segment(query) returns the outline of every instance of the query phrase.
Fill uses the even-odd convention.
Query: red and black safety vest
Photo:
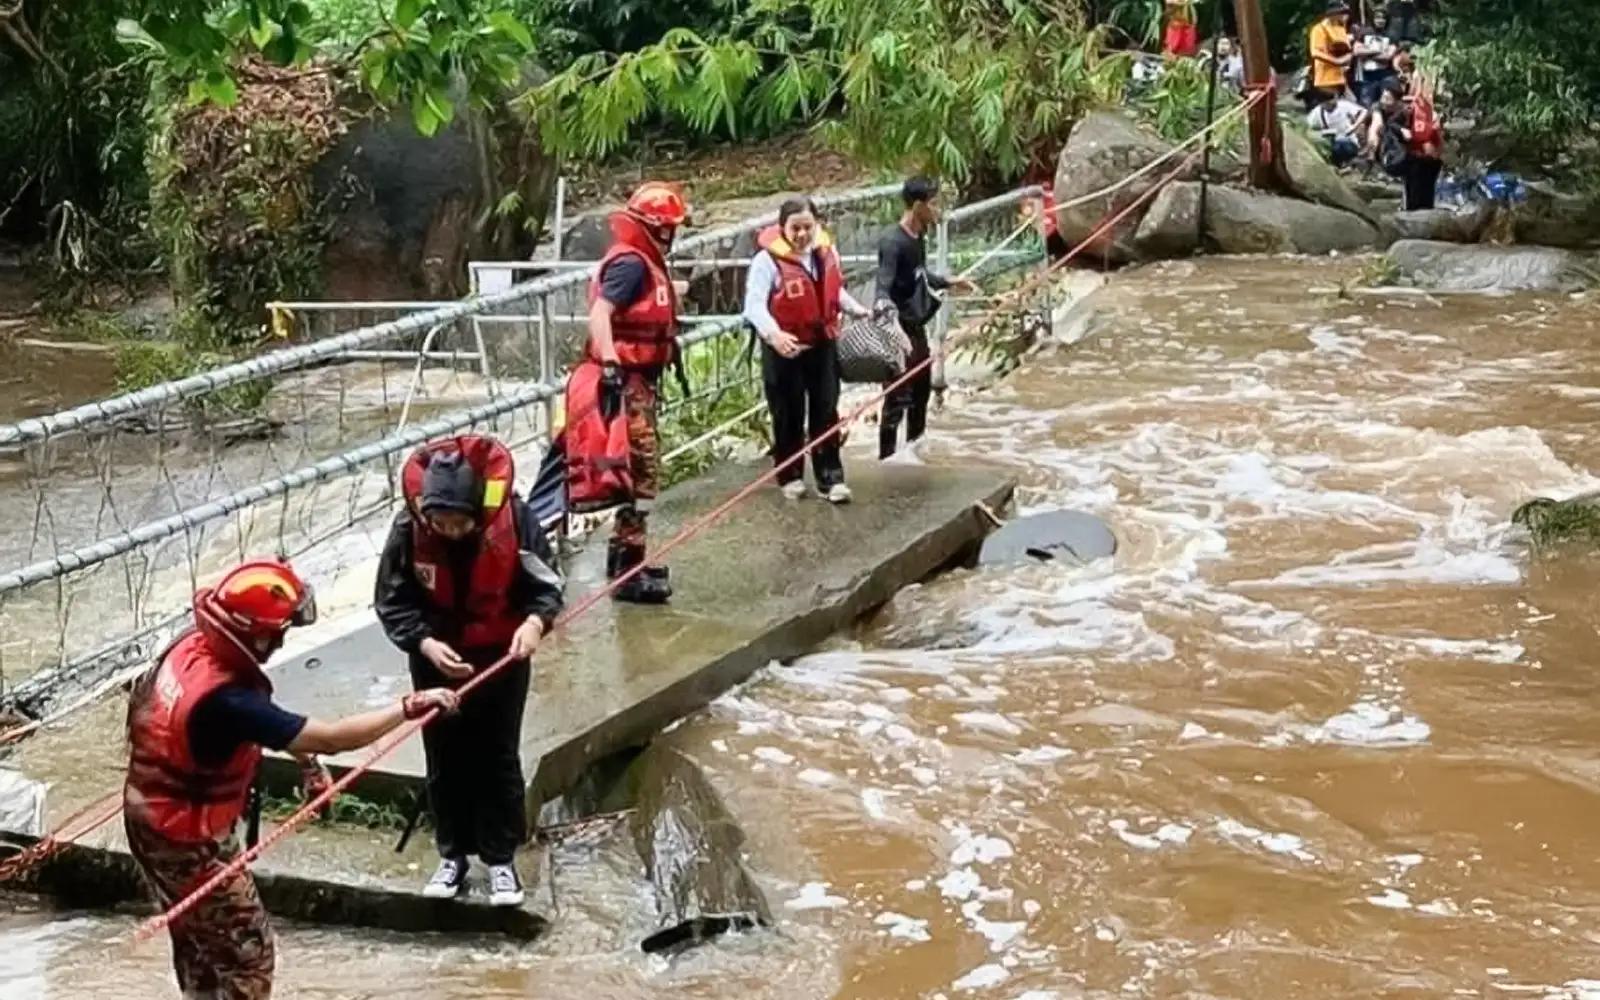
[[[509,450],[496,439],[477,435],[464,435],[430,444],[410,455],[401,473],[402,492],[412,517],[412,572],[436,609],[459,616],[451,639],[460,641],[458,649],[480,650],[505,648],[524,619],[511,605],[510,593],[519,565],[519,541],[512,502],[513,462]],[[441,452],[459,452],[484,486],[475,538],[479,547],[469,577],[464,581],[456,579],[446,541],[430,529],[420,507],[424,473],[434,454]]]
[[[814,277],[775,225],[763,231],[758,238],[758,245],[772,257],[778,269],[778,281],[768,298],[768,310],[779,327],[806,345],[836,338],[839,333],[840,299],[843,283],[841,267],[830,236],[825,230],[818,230],[814,249],[820,268],[820,276]]]
[[[603,276],[609,264],[624,256],[636,256],[644,263],[646,270],[646,287],[639,298],[625,308],[619,308],[612,316],[612,335],[619,362],[625,368],[648,371],[663,369],[674,360],[676,350],[677,318],[677,297],[662,254],[638,221],[620,213],[611,219],[614,242],[603,257],[589,285],[588,302],[591,308],[600,296]],[[601,361],[591,340],[586,347],[586,355],[594,361]]]
[[[221,766],[203,767],[193,757],[189,737],[189,723],[193,710],[203,699],[224,685],[244,685],[270,693],[271,683],[255,665],[234,665],[241,658],[219,655],[210,638],[196,628],[182,636],[160,656],[154,678],[140,687],[130,708],[130,761],[123,795],[128,815],[167,839],[179,843],[201,843],[227,838],[243,813],[262,753],[259,745],[244,742]]]
[[[568,379],[565,398],[566,426],[562,436],[567,472],[568,506],[574,512],[587,513],[626,503],[633,498],[633,485],[628,420],[624,411],[607,420],[600,407],[600,385],[604,370],[599,363],[586,359],[577,364]]]

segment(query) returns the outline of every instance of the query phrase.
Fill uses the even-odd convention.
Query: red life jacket
[[[244,743],[219,767],[203,767],[192,757],[188,724],[194,708],[206,697],[225,684],[242,685],[270,693],[272,684],[254,663],[219,650],[214,638],[196,628],[184,634],[160,656],[154,678],[138,690],[130,707],[130,762],[123,796],[128,814],[174,843],[201,843],[227,838],[244,810],[262,753],[259,745]]]
[[[1057,204],[1053,192],[1053,184],[1044,184],[1042,191],[1041,208],[1042,216],[1043,234],[1046,239],[1058,235],[1059,229],[1059,222],[1057,210]]]
[[[498,650],[506,646],[526,617],[512,609],[509,594],[519,566],[519,542],[512,501],[513,463],[509,449],[493,438],[476,435],[465,435],[428,444],[409,457],[401,473],[402,492],[411,514],[413,573],[435,608],[461,615],[450,638],[460,642],[459,650]],[[483,484],[483,497],[476,540],[479,547],[468,580],[455,580],[446,540],[430,530],[420,507],[424,473],[433,454],[443,451],[458,451]]]
[[[562,434],[567,470],[568,505],[574,512],[585,513],[628,502],[633,495],[628,420],[623,412],[607,421],[600,407],[600,384],[604,369],[599,363],[585,358],[577,364],[568,379],[565,400],[566,426]]]
[[[758,245],[770,255],[777,265],[779,281],[767,300],[769,312],[780,328],[796,337],[801,343],[809,344],[838,338],[839,330],[840,298],[843,285],[841,268],[830,235],[824,230],[818,230],[815,249],[821,268],[820,280],[813,277],[775,225],[764,230],[758,237]]]
[[[669,277],[662,253],[638,221],[620,213],[610,218],[614,241],[602,259],[589,285],[588,302],[591,308],[600,296],[603,276],[608,265],[622,256],[637,256],[646,266],[647,284],[640,298],[625,308],[619,308],[612,316],[612,335],[619,363],[629,369],[658,371],[672,362],[675,356],[678,306],[675,289]],[[595,361],[601,361],[591,342],[586,345],[586,356]]]
[[[1443,136],[1437,117],[1431,93],[1425,89],[1413,100],[1412,135],[1409,145],[1410,151],[1414,156],[1439,159]]]

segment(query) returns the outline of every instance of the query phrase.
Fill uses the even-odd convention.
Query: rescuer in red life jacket
[[[396,518],[379,562],[375,599],[376,612],[390,641],[409,655],[410,676],[417,691],[455,687],[509,654],[516,658],[463,698],[459,713],[423,729],[428,791],[440,864],[423,893],[432,898],[452,898],[463,890],[472,854],[487,865],[490,903],[519,906],[524,894],[513,864],[515,850],[526,840],[525,789],[520,757],[521,727],[530,685],[530,659],[563,606],[562,581],[538,518],[514,491],[512,456],[503,444],[487,436],[465,435],[425,445],[410,456],[400,475],[405,508]]]
[[[563,437],[567,454],[569,502],[575,511],[597,510],[620,504],[607,552],[607,578],[615,579],[646,561],[647,516],[660,484],[656,420],[660,376],[677,359],[677,290],[667,271],[666,256],[678,229],[688,220],[688,206],[680,192],[665,184],[650,182],[635,190],[625,209],[610,218],[613,241],[589,286],[589,333],[583,357],[569,378],[566,401],[567,427]],[[649,566],[613,592],[616,599],[641,603],[664,603],[672,594],[666,567]]]
[[[130,851],[165,910],[224,868],[238,851],[237,831],[264,747],[300,757],[309,796],[319,793],[327,774],[311,755],[343,752],[363,747],[431,709],[454,711],[457,698],[449,691],[414,692],[391,707],[327,722],[292,714],[275,704],[263,665],[280,646],[289,627],[314,621],[315,605],[310,589],[284,561],[247,561],[225,574],[215,587],[200,590],[194,598],[194,628],[182,635],[134,685],[127,712],[130,759],[124,790],[124,821]],[[245,870],[202,899],[186,916],[169,924],[177,982],[184,996],[263,1000],[271,994],[275,943],[252,876]]]
[[[818,438],[837,423],[840,379],[837,345],[841,311],[862,318],[871,313],[845,290],[839,259],[830,234],[819,225],[813,203],[808,198],[790,199],[779,208],[779,223],[758,235],[759,252],[752,259],[747,278],[743,315],[763,342],[762,359],[763,384],[773,424],[773,460],[778,466],[792,457],[812,438]],[[817,493],[835,504],[848,503],[852,496],[845,482],[838,434],[815,446],[810,457]],[[794,500],[805,496],[804,467],[799,461],[781,470],[776,478],[785,496]]]

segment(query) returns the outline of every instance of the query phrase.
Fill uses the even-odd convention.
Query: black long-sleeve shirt
[[[436,606],[414,573],[412,518],[409,511],[402,511],[395,519],[380,559],[375,590],[376,613],[389,640],[406,653],[415,653],[423,640],[431,637],[455,645],[459,641],[461,621],[458,610]],[[562,584],[548,540],[533,511],[519,497],[513,496],[511,504],[519,542],[519,568],[510,591],[511,608],[521,614],[540,617],[547,632],[564,605]],[[452,566],[456,580],[467,580],[473,547],[465,546],[463,565]]]
[[[898,223],[881,237],[878,247],[878,263],[874,302],[890,301],[901,314],[902,321],[919,327],[929,321],[937,310],[937,301],[917,303],[919,286],[924,279],[930,289],[937,291],[947,288],[951,283],[948,277],[928,271],[926,264],[926,235],[914,236]]]

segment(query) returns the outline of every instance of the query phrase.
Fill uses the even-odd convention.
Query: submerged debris
[[[1512,514],[1512,523],[1525,529],[1535,550],[1544,549],[1575,541],[1600,544],[1600,493],[1587,493],[1563,500],[1541,497],[1525,503]]]

